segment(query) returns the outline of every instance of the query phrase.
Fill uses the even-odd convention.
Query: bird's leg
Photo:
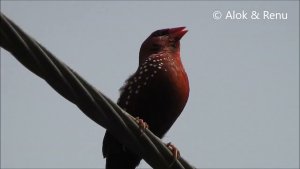
[[[180,153],[178,149],[172,144],[171,143],[171,142],[167,143],[166,145],[168,148],[172,153],[175,159],[178,159],[180,157]]]
[[[135,117],[135,121],[136,121],[142,132],[143,131],[146,129],[148,129],[149,126],[148,125],[144,120],[139,118],[140,117]]]

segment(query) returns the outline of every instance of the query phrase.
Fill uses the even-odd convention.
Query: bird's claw
[[[180,155],[180,153],[178,149],[172,144],[170,143],[172,142],[170,142],[166,144],[167,148],[171,151],[175,159],[179,159]]]
[[[144,130],[149,128],[148,124],[142,119],[141,119],[138,117],[136,117],[135,120],[142,131],[144,131]]]

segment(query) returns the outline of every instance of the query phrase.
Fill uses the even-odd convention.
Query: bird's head
[[[158,30],[153,32],[143,43],[140,49],[139,57],[140,63],[141,63],[151,55],[154,54],[161,52],[165,52],[173,54],[177,53],[179,54],[175,56],[179,56],[180,48],[180,39],[186,34],[188,30],[185,29],[185,27],[178,27],[174,28],[171,28]]]

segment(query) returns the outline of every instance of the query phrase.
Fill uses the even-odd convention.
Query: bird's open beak
[[[170,36],[173,36],[175,39],[179,40],[189,31],[185,29],[187,28],[185,27],[177,27],[175,28],[170,28],[169,31]]]

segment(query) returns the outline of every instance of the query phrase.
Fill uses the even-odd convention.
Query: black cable
[[[111,132],[118,140],[132,151],[138,154],[150,165],[154,168],[161,169],[171,168],[174,169],[191,169],[194,168],[190,165],[181,157],[176,161],[170,151],[161,141],[161,140],[147,129],[142,134],[139,127],[131,116],[123,110],[117,105],[87,82],[69,67],[57,59],[57,58],[41,45],[29,36],[3,14],[1,12],[0,33],[0,46],[8,51],[21,63],[32,72],[43,79],[55,90],[66,99],[78,106],[79,109],[91,119]]]

